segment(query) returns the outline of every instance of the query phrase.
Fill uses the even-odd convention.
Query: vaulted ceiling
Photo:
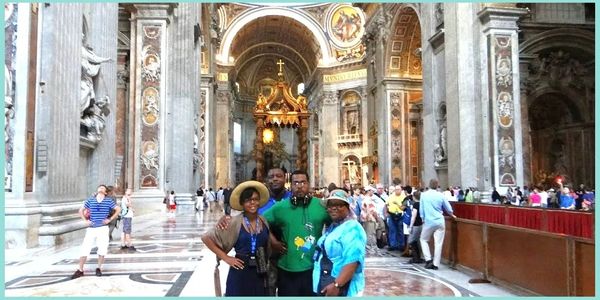
[[[235,37],[231,49],[231,55],[235,60],[235,79],[240,85],[240,91],[241,95],[255,96],[258,92],[259,82],[270,79],[276,80],[279,69],[277,62],[281,59],[284,63],[284,74],[291,87],[306,81],[313,73],[317,67],[320,56],[320,49],[311,32],[305,26],[291,18],[280,16],[265,16],[252,21],[242,28]]]

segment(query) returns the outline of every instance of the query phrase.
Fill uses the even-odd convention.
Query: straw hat
[[[240,198],[243,191],[248,188],[254,188],[258,192],[260,197],[259,206],[260,207],[264,206],[267,202],[269,198],[269,192],[267,188],[263,183],[256,181],[245,181],[240,184],[232,191],[230,199],[230,204],[231,208],[239,211],[243,211],[243,208],[240,202]]]

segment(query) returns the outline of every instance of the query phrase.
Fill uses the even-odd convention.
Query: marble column
[[[440,142],[439,135],[440,131],[438,121],[440,105],[446,101],[445,82],[447,79],[445,72],[445,50],[444,46],[445,30],[443,27],[443,7],[452,4],[436,3],[423,3],[421,6],[422,18],[420,18],[422,31],[422,37],[426,40],[422,42],[423,86],[423,105],[421,113],[423,125],[421,138],[423,147],[421,152],[423,164],[421,179],[424,185],[428,185],[430,179],[437,178],[442,186],[448,186],[447,171],[447,165],[446,161],[436,163],[434,152],[434,145]]]
[[[117,56],[118,81],[117,86],[116,111],[116,134],[115,153],[116,157],[115,170],[115,181],[116,193],[121,196],[128,187],[128,183],[126,173],[126,166],[127,160],[125,159],[127,155],[126,151],[128,138],[127,132],[128,110],[128,94],[129,72],[127,61],[128,50],[119,50]]]
[[[524,9],[514,8],[507,8],[485,7],[478,14],[483,26],[483,34],[486,41],[481,41],[485,48],[488,72],[487,84],[487,91],[489,99],[487,109],[490,113],[487,125],[490,129],[490,134],[487,139],[492,159],[490,166],[492,175],[491,184],[502,189],[515,186],[522,186],[524,182],[523,171],[523,153],[520,96],[518,31],[517,20],[528,12]]]
[[[100,183],[112,184],[114,180],[114,118],[116,91],[116,43],[118,11],[117,4],[53,4],[40,6],[41,14],[41,26],[39,50],[39,91],[37,95],[36,122],[36,160],[34,182],[34,195],[40,203],[41,223],[38,232],[40,245],[57,245],[82,235],[83,231],[77,230],[86,227],[77,214],[82,200]],[[111,58],[109,62],[103,63],[94,85],[97,98],[107,96],[111,102],[107,107],[113,113],[104,119],[105,127],[100,141],[91,146],[84,141],[80,144],[80,97],[82,41],[82,23],[85,14],[87,22],[87,43],[93,48],[96,55]]]
[[[446,80],[445,84],[446,120],[446,156],[448,167],[448,185],[468,187],[477,185],[477,181],[483,171],[481,161],[484,157],[480,136],[481,128],[481,113],[479,107],[480,96],[477,92],[482,82],[475,71],[478,66],[479,48],[477,41],[479,30],[474,18],[480,3],[457,3],[450,5],[445,5],[444,14],[445,38],[445,77],[456,80]]]
[[[215,121],[214,117],[215,113],[215,107],[214,93],[212,81],[212,76],[202,75],[200,82],[201,82],[201,100],[198,106],[199,122],[199,146],[200,158],[198,170],[198,184],[204,188],[213,187],[216,183],[214,174],[216,174],[214,156],[215,158],[215,147],[213,146],[215,143]]]
[[[110,112],[104,119],[104,129],[100,141],[91,147],[89,142],[83,136],[80,140],[82,145],[80,151],[82,158],[80,162],[80,172],[84,170],[83,164],[86,151],[87,157],[85,180],[84,193],[88,194],[96,189],[97,185],[101,183],[111,186],[116,185],[115,170],[117,163],[115,152],[116,136],[116,123],[117,75],[117,47],[118,25],[118,4],[114,3],[84,4],[84,15],[86,16],[88,25],[87,42],[94,50],[97,55],[110,58],[109,62],[103,63],[96,79],[95,92],[97,98],[108,97],[109,101],[108,108]]]
[[[169,82],[171,73],[167,67],[170,61],[168,40],[171,32],[169,28],[171,23],[174,4],[134,4],[135,9],[131,16],[132,26],[131,32],[135,39],[131,44],[132,52],[131,61],[136,76],[132,76],[132,86],[136,120],[135,121],[135,146],[133,158],[134,164],[134,197],[156,204],[153,209],[160,209],[167,185],[167,151],[171,149],[166,145],[169,141],[166,135],[168,119],[168,103],[166,89]]]
[[[216,183],[215,188],[226,186],[229,182],[233,182],[233,179],[230,180],[229,176],[232,169],[231,162],[231,155],[232,146],[230,142],[230,138],[233,134],[233,131],[231,127],[232,120],[231,119],[231,101],[232,93],[229,89],[228,82],[219,82],[216,97],[216,114],[215,119],[218,124],[215,129],[216,131],[215,140],[216,175],[215,173]]]
[[[389,184],[391,175],[390,162],[389,118],[389,110],[390,104],[388,92],[386,90],[384,81],[385,75],[385,48],[387,44],[393,17],[385,10],[390,8],[383,4],[366,25],[364,40],[368,50],[366,55],[368,64],[367,73],[367,83],[370,107],[368,116],[369,124],[374,121],[377,125],[377,145],[372,145],[372,147],[377,149],[378,163],[378,167],[377,174],[373,174],[375,170],[368,170],[373,178],[378,177],[378,181],[384,184]]]
[[[324,185],[328,185],[331,181],[335,183],[340,182],[340,176],[341,158],[338,151],[337,138],[339,130],[339,96],[336,90],[324,89],[329,87],[324,87],[323,97],[323,103],[321,115],[323,122],[320,123],[321,130],[321,140],[323,144],[321,148],[322,168],[322,175],[321,179]]]
[[[308,172],[308,118],[301,118],[300,125],[297,129],[298,141],[298,157],[296,163],[296,169],[301,170]]]
[[[174,10],[173,14],[177,16],[168,27],[168,45],[167,49],[168,57],[168,66],[166,77],[167,122],[165,130],[166,150],[166,189],[176,191],[178,204],[192,204],[192,195],[197,188],[193,180],[194,162],[194,152],[195,120],[196,116],[195,103],[200,97],[200,53],[199,45],[194,41],[194,25],[200,22],[200,4],[194,3],[180,3]]]
[[[12,128],[12,143],[13,150],[11,191],[5,190],[5,249],[31,248],[39,245],[38,234],[38,229],[40,225],[41,211],[39,200],[35,197],[34,193],[28,192],[26,179],[27,175],[27,168],[31,167],[28,163],[28,142],[33,141],[33,134],[28,134],[28,124],[29,118],[35,118],[34,110],[28,111],[29,100],[35,104],[35,77],[31,81],[29,76],[36,67],[34,57],[30,57],[33,51],[27,50],[32,48],[36,49],[37,37],[35,33],[37,29],[31,26],[36,24],[38,8],[36,4],[21,3],[13,5],[18,7],[13,11],[13,15],[9,21],[13,27],[19,31],[15,41],[16,45],[14,63],[14,79],[15,83],[12,101],[13,105]],[[4,46],[9,47],[6,51],[11,51],[12,43]],[[16,25],[12,22],[16,21]]]
[[[256,133],[254,149],[255,149],[255,154],[254,158],[256,162],[256,180],[262,182],[266,176],[266,172],[269,170],[264,170],[264,146],[262,136],[263,138],[264,124],[264,119],[259,117],[256,121]]]
[[[536,56],[522,53],[519,56],[519,72],[520,82],[519,86],[520,92],[520,97],[521,121],[524,126],[521,126],[521,132],[523,139],[522,151],[523,165],[523,171],[524,185],[534,182],[532,163],[532,156],[533,152],[531,136],[529,131],[530,129],[530,123],[528,111],[529,104],[529,100],[527,95],[529,91],[527,84],[529,80],[531,63],[535,60]]]

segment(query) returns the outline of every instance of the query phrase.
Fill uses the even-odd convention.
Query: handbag
[[[321,292],[324,288],[330,284],[334,283],[335,279],[331,274],[333,266],[332,261],[328,257],[324,247],[323,248],[317,247],[317,251],[322,251],[323,256],[321,259],[320,267],[321,265],[321,270],[319,278],[318,288],[317,292],[322,296]],[[348,292],[349,282],[344,285],[339,287],[339,292],[338,296],[346,296]]]

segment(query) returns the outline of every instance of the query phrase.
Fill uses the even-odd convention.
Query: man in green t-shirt
[[[278,264],[278,296],[314,296],[312,283],[313,257],[316,241],[321,237],[324,225],[329,224],[331,220],[324,206],[320,204],[320,199],[312,197],[309,193],[309,185],[307,172],[301,171],[294,171],[291,176],[292,184],[292,197],[278,202],[267,211],[263,215],[272,228],[277,228],[282,234],[283,243],[273,238],[271,240],[273,251],[278,251],[281,255]]]

